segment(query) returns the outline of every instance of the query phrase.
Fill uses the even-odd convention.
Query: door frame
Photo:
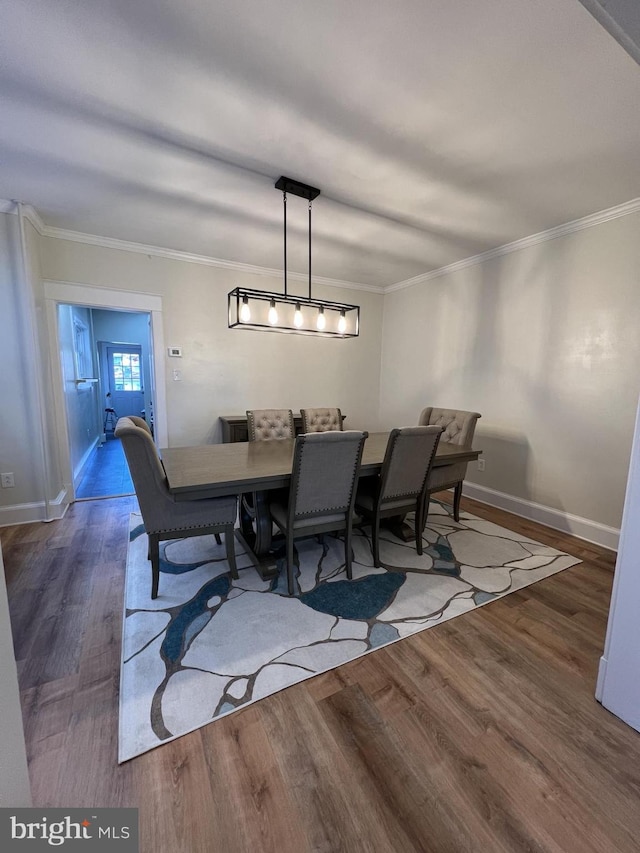
[[[49,357],[52,373],[55,425],[58,455],[64,487],[71,502],[75,500],[75,493],[69,445],[69,434],[63,390],[63,378],[59,352],[58,306],[62,304],[78,305],[83,307],[147,313],[150,317],[150,339],[152,354],[152,387],[154,395],[154,436],[158,447],[168,446],[168,427],[167,423],[163,317],[162,297],[158,294],[113,289],[78,283],[46,279],[43,283],[45,308],[49,347]]]

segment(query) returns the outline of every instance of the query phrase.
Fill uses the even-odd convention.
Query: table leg
[[[277,576],[278,570],[276,563],[276,557],[272,533],[272,524],[267,501],[267,492],[261,491],[241,496],[240,504],[240,527],[236,532],[236,536],[244,547],[261,577],[266,580]]]
[[[385,527],[391,531],[393,535],[405,542],[415,541],[415,533],[413,528],[404,521],[405,517],[404,515],[396,516],[381,520],[381,525]]]

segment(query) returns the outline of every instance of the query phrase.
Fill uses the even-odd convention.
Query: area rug
[[[345,579],[343,542],[327,534],[322,542],[314,538],[297,541],[297,594],[290,598],[286,591],[286,569],[275,580],[262,581],[237,542],[239,581],[231,579],[223,548],[210,536],[171,541],[161,546],[161,573],[158,599],[150,599],[151,573],[147,557],[147,538],[139,515],[132,514],[126,573],[125,606],[120,692],[119,762],[125,761],[290,686],[490,602],[577,563],[578,559],[464,512],[456,524],[446,505],[432,501],[424,536],[425,554],[418,556],[414,546],[383,532],[380,553],[384,568],[373,568],[368,527],[354,531],[353,581]]]

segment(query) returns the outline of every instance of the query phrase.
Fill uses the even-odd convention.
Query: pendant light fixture
[[[318,189],[282,175],[275,184],[276,188],[282,191],[284,218],[284,292],[280,294],[241,287],[234,288],[228,295],[228,328],[246,329],[342,338],[359,336],[359,306],[312,298],[311,260],[311,230],[312,202],[321,193]],[[308,296],[288,294],[287,271],[287,193],[308,199]]]

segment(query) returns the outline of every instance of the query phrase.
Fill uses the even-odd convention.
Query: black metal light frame
[[[345,338],[359,335],[359,306],[348,304],[279,293],[238,287],[228,293],[229,328],[250,329],[261,331],[273,331],[283,333]],[[272,301],[281,309],[285,306],[290,306],[289,315],[293,316],[298,306],[304,316],[310,317],[302,326],[297,326],[292,322],[281,320],[277,324],[270,324],[266,318]],[[265,317],[264,321],[257,319],[243,321],[239,318],[245,296],[255,310],[257,305],[265,305],[264,309],[259,312],[259,317]],[[325,316],[327,324],[324,329],[318,329],[313,323],[321,309]],[[344,332],[339,332],[338,325],[341,316],[345,317],[346,327]]]
[[[336,338],[355,337],[359,335],[359,306],[351,304],[311,298],[311,220],[312,202],[320,193],[319,189],[282,175],[274,185],[283,192],[284,224],[284,294],[241,287],[237,287],[228,293],[228,325],[230,329],[245,329]],[[308,296],[289,294],[287,287],[287,192],[309,200],[308,226],[309,240],[308,267]],[[269,308],[276,310],[277,320],[273,323],[269,319]]]

